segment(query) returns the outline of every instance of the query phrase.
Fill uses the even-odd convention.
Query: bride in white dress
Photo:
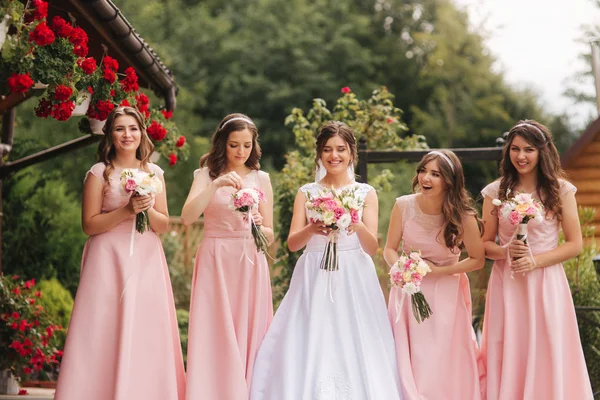
[[[255,362],[250,400],[402,400],[398,376],[393,337],[385,302],[371,257],[377,250],[378,201],[376,192],[370,185],[354,182],[353,164],[357,157],[355,137],[349,127],[341,122],[330,122],[322,128],[317,138],[317,161],[320,166],[316,182],[302,186],[296,197],[288,244],[292,252],[307,246],[296,265],[288,292],[283,300],[261,345]],[[307,221],[305,205],[309,193],[314,196],[323,188],[346,189],[354,187],[365,205],[362,220],[350,226],[349,233],[340,232],[338,242],[339,270],[326,272],[320,268],[329,230],[322,223],[314,224]]]

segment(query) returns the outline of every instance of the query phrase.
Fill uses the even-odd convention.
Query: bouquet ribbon
[[[251,211],[249,210],[246,215],[246,218],[248,222],[248,230],[249,236],[246,234],[243,241],[243,245],[242,254],[239,261],[241,263],[245,256],[247,260],[253,265],[254,265],[254,263],[247,254],[247,245],[248,239],[252,239],[252,225],[254,224],[254,220],[251,214]]]

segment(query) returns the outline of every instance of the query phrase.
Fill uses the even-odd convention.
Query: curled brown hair
[[[520,136],[529,144],[539,151],[537,170],[537,185],[536,190],[546,210],[550,212],[560,220],[562,215],[562,206],[560,196],[560,183],[558,178],[565,178],[566,174],[561,166],[559,154],[552,137],[550,130],[545,126],[534,120],[523,120],[516,124],[509,132],[502,154],[500,169],[501,177],[499,191],[499,199],[504,200],[515,195],[515,190],[519,180],[518,171],[512,163],[510,157],[510,150],[515,137]]]
[[[243,114],[238,113],[234,113],[226,116],[219,124],[212,136],[212,145],[210,150],[200,158],[200,167],[208,166],[209,172],[209,176],[214,180],[225,170],[227,165],[226,148],[228,139],[231,132],[240,131],[247,129],[252,133],[252,149],[249,158],[245,161],[245,166],[252,170],[260,170],[260,160],[262,153],[258,141],[258,131],[255,125],[249,117]]]
[[[469,193],[466,189],[463,168],[459,158],[451,150],[436,150],[450,159],[452,165],[444,158],[439,154],[429,153],[424,156],[419,163],[416,170],[417,174],[413,179],[412,186],[413,192],[419,191],[418,173],[431,161],[437,160],[439,170],[442,178],[446,185],[446,190],[444,200],[442,206],[442,211],[445,221],[442,229],[444,240],[444,244],[450,249],[461,248],[463,244],[464,229],[463,228],[463,218],[468,215],[474,215],[477,219],[478,225],[481,233],[483,233],[483,225],[477,215],[477,211],[473,205],[473,201]]]
[[[99,162],[103,162],[106,166],[103,176],[108,183],[110,174],[114,168],[113,161],[116,155],[116,152],[113,141],[112,134],[115,122],[118,117],[127,115],[134,117],[141,132],[141,136],[140,143],[136,151],[136,158],[141,161],[141,168],[149,173],[149,169],[147,165],[154,150],[154,146],[147,134],[144,119],[137,109],[130,107],[117,107],[110,112],[102,129],[104,134],[99,144],[97,154],[97,158]]]
[[[319,162],[324,148],[329,139],[335,136],[340,136],[348,145],[352,165],[355,166],[358,158],[356,139],[353,132],[349,126],[342,122],[336,121],[331,121],[322,126],[316,140],[316,153],[315,162],[319,167]]]

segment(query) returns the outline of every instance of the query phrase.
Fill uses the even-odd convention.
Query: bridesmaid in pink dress
[[[204,236],[196,255],[191,298],[187,361],[187,387],[186,400],[242,400],[248,398],[255,356],[273,316],[273,311],[269,269],[265,255],[257,250],[251,235],[248,224],[239,213],[235,213],[228,208],[233,193],[242,188],[251,187],[261,189],[265,195],[265,201],[260,203],[259,209],[252,212],[254,220],[271,243],[274,238],[272,226],[273,220],[273,192],[268,174],[259,170],[260,148],[258,144],[258,131],[251,119],[243,114],[230,114],[222,120],[213,136],[211,150],[199,160],[201,169],[195,171],[193,184],[181,214],[183,224],[190,224],[204,214]]]
[[[592,391],[581,346],[570,288],[561,263],[579,254],[582,248],[582,238],[575,197],[576,187],[564,180],[558,153],[549,130],[537,121],[527,120],[520,122],[511,129],[505,145],[500,169],[502,177],[484,188],[483,218],[485,229],[484,238],[487,258],[495,260],[488,286],[482,345],[482,356],[487,368],[487,398],[491,400],[535,399],[554,400],[593,400]],[[518,192],[530,193],[544,204],[546,213],[542,222],[529,221],[527,245],[513,238],[516,228],[500,214],[493,202],[494,198],[503,200]],[[562,227],[566,242],[558,247],[558,235]],[[508,256],[518,260],[507,263]]]
[[[479,352],[472,327],[472,314],[469,282],[465,273],[482,268],[484,264],[484,250],[477,213],[471,205],[471,199],[465,188],[462,165],[454,153],[447,150],[436,150],[425,155],[417,167],[417,175],[413,181],[413,190],[416,194],[398,197],[392,212],[383,256],[391,267],[398,259],[398,249],[402,241],[402,251],[420,250],[423,258],[427,260],[433,270],[422,280],[421,289],[432,310],[432,317],[419,324],[413,315],[410,298],[395,287],[391,290],[388,309],[393,328],[399,374],[405,397],[412,400],[480,400],[482,395],[480,383]],[[468,256],[459,262],[460,250],[464,246]],[[401,300],[399,296],[406,296],[398,313],[397,306]]]
[[[185,376],[180,341],[170,280],[167,265],[158,234],[168,229],[168,215],[165,191],[153,198],[146,196],[128,197],[122,194],[119,183],[120,172],[125,168],[136,168],[155,173],[164,182],[162,169],[148,161],[154,147],[147,135],[142,117],[136,109],[128,107],[117,107],[109,114],[104,129],[105,134],[99,146],[98,157],[100,161],[86,174],[83,197],[82,216],[83,230],[90,236],[83,252],[80,282],[69,327],[55,398],[61,400],[184,400]],[[130,254],[130,243],[135,215],[144,210],[148,211],[151,229],[142,234],[135,231],[132,256]]]

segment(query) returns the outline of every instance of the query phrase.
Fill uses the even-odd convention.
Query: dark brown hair
[[[137,109],[130,107],[117,107],[110,112],[102,129],[104,134],[98,146],[97,157],[98,161],[103,162],[106,166],[103,176],[108,183],[110,174],[114,168],[113,161],[116,155],[116,151],[114,147],[112,135],[114,124],[117,118],[125,115],[134,117],[141,132],[141,136],[140,143],[136,151],[136,158],[141,161],[141,168],[149,173],[149,169],[147,165],[154,150],[154,146],[147,134],[144,119]]]
[[[212,145],[210,151],[200,158],[200,167],[208,166],[209,171],[209,175],[214,181],[225,169],[227,164],[226,147],[229,136],[231,132],[240,131],[247,129],[252,133],[252,149],[249,157],[245,164],[251,170],[260,170],[261,149],[258,142],[258,131],[255,125],[249,117],[243,114],[238,113],[234,113],[226,116],[219,124],[212,137]],[[240,118],[230,122],[229,121],[235,118]]]
[[[560,183],[558,178],[565,178],[566,174],[561,166],[559,155],[550,131],[547,127],[534,120],[523,120],[516,124],[509,132],[502,154],[500,169],[501,177],[499,191],[499,200],[505,200],[509,189],[508,197],[514,196],[516,187],[519,181],[518,171],[511,162],[510,155],[510,149],[515,136],[521,136],[527,143],[539,150],[537,170],[537,185],[536,190],[546,210],[550,212],[560,220],[562,216],[562,206],[560,196]]]
[[[347,143],[352,165],[355,166],[358,158],[356,139],[353,132],[349,126],[342,122],[336,121],[331,121],[322,126],[316,140],[316,152],[315,163],[319,166],[319,162],[324,148],[329,139],[335,136],[339,136]]]
[[[416,169],[417,174],[413,179],[412,186],[413,192],[419,191],[418,173],[431,161],[437,160],[439,170],[442,178],[446,185],[446,191],[442,207],[442,211],[445,221],[442,229],[444,240],[444,244],[450,249],[461,248],[463,244],[464,229],[463,228],[463,218],[468,215],[474,215],[477,219],[478,224],[481,234],[483,231],[483,225],[477,215],[477,211],[473,205],[473,201],[469,193],[466,189],[463,168],[459,158],[451,150],[437,150],[451,160],[452,167],[445,158],[435,153],[429,153],[423,156]]]

